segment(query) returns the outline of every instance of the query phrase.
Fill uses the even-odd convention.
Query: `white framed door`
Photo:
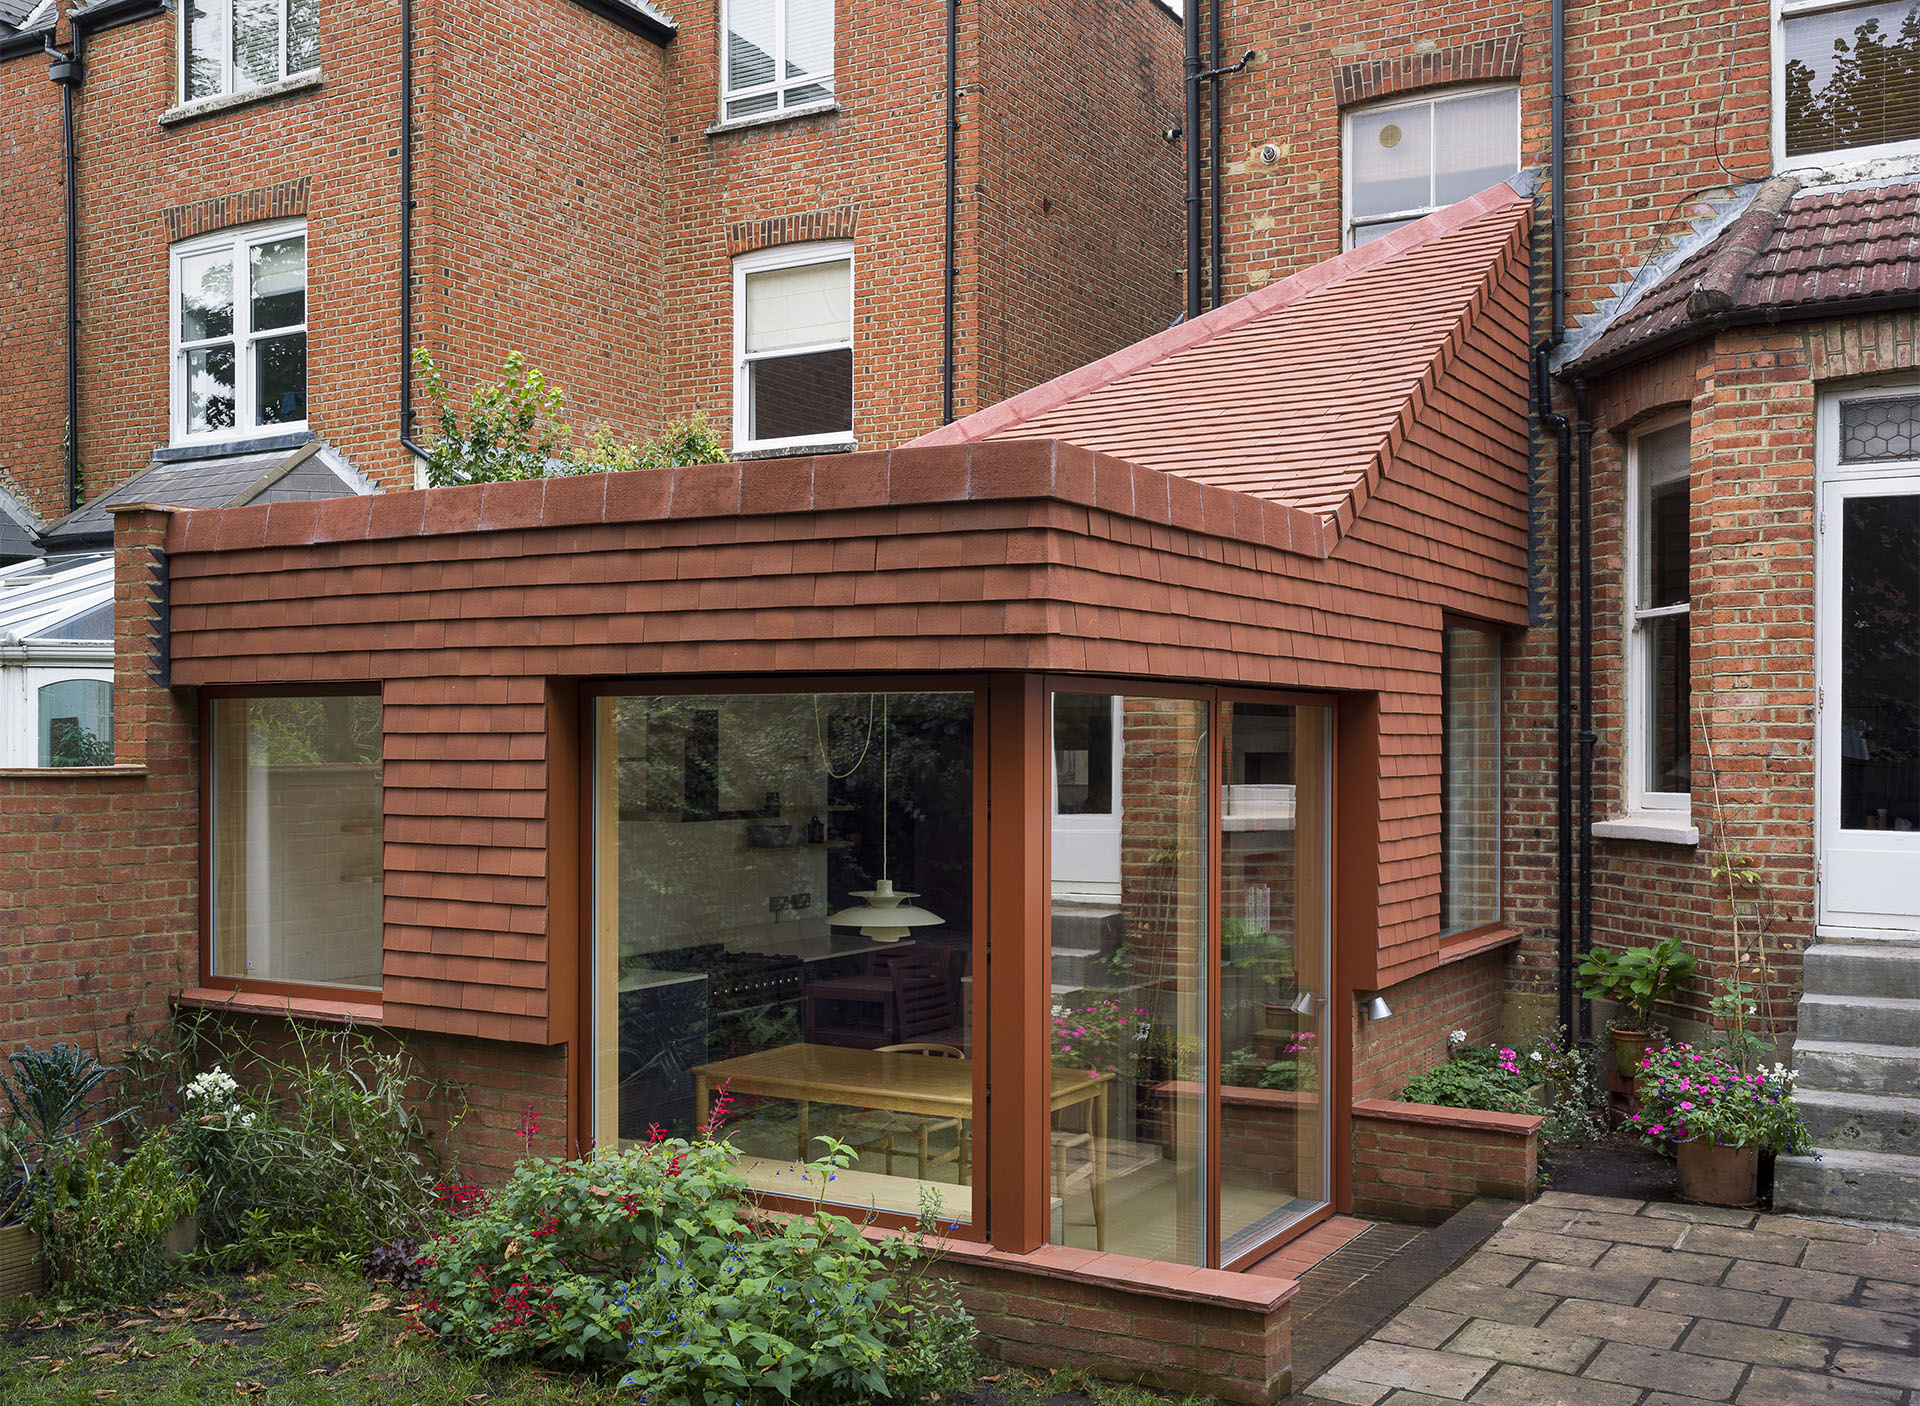
[[[1885,931],[1920,929],[1920,392],[1910,384],[1839,396],[1824,406],[1816,572],[1818,892],[1820,925],[1830,928]]]
[[[1053,894],[1055,902],[1119,905],[1121,897],[1121,762],[1124,708],[1118,696],[1058,693],[1053,695],[1051,814]]]

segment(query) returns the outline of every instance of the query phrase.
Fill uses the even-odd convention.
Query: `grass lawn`
[[[59,1317],[44,1305],[27,1299],[0,1311],[0,1402],[8,1406],[177,1406],[203,1402],[258,1403],[262,1406],[529,1406],[533,1403],[597,1403],[636,1399],[613,1391],[611,1381],[457,1357],[404,1327],[405,1294],[346,1275],[298,1266],[255,1276],[187,1277],[173,1293],[150,1305]],[[1178,1398],[1060,1375],[1046,1381],[1017,1371],[991,1369],[976,1392],[950,1400],[950,1406],[1164,1406]],[[1191,1397],[1183,1406],[1206,1406],[1207,1398]]]

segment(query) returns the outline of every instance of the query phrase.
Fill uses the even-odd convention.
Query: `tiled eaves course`
[[[177,514],[168,545],[171,552],[229,551],[599,524],[766,516],[940,504],[1049,499],[1231,542],[1324,559],[1332,546],[1327,521],[1313,513],[1159,472],[1059,440],[966,445],[688,466],[669,470],[503,482],[367,497]]]

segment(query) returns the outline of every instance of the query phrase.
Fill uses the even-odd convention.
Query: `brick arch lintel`
[[[1337,105],[1343,108],[1447,85],[1520,79],[1523,73],[1523,41],[1518,30],[1493,38],[1416,53],[1346,62],[1334,65],[1333,78]]]
[[[162,213],[169,244],[220,229],[263,221],[304,217],[307,213],[311,176],[302,176],[256,189],[205,198],[165,209]]]
[[[727,227],[728,254],[733,257],[757,250],[787,244],[853,238],[857,224],[859,206],[852,203],[732,222]]]

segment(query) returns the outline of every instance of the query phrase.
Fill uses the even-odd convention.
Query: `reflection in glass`
[[[1492,632],[1464,626],[1447,626],[1443,637],[1443,818],[1442,932],[1459,931],[1500,921],[1500,638]]]
[[[306,420],[307,335],[303,332],[286,336],[262,339],[254,344],[255,420],[257,424],[293,423]]]
[[[73,679],[40,686],[37,691],[38,735],[38,767],[106,766],[113,763],[112,683],[96,679]]]
[[[1920,831],[1920,494],[1846,498],[1842,524],[1840,654],[1840,824],[1845,829]]]
[[[943,1219],[971,1221],[977,1156],[973,1115],[974,701],[971,692],[653,695],[601,699],[596,706],[595,1138],[603,1148],[645,1138],[655,1124],[675,1136],[692,1132],[722,1081],[734,1095],[731,1135],[744,1175],[761,1190],[914,1214],[924,1192],[938,1195]],[[882,879],[939,920],[892,941],[830,918],[861,905]],[[797,1162],[821,1155],[823,1135],[851,1144],[856,1161],[825,1187],[804,1184]]]
[[[306,238],[302,235],[256,245],[249,251],[252,329],[258,331],[300,324],[305,321],[306,269]]]
[[[223,91],[225,69],[227,0],[192,0],[188,28],[185,97],[189,100],[216,95]]]
[[[1684,613],[1653,618],[1642,625],[1642,646],[1646,651],[1646,682],[1647,774],[1641,779],[1645,791],[1682,794],[1690,791],[1690,759],[1689,716],[1691,704],[1689,618]]]
[[[1056,872],[1051,937],[1054,1002],[1052,1046],[1051,1241],[1188,1264],[1200,1264],[1207,1251],[1205,1085],[1209,1054],[1205,1029],[1213,988],[1208,971],[1208,707],[1204,701],[1127,697],[1119,705],[1121,822],[1111,841],[1121,883],[1118,903],[1075,902]],[[1076,722],[1108,706],[1107,696],[1055,695],[1055,753],[1077,751]]]
[[[753,87],[772,82],[774,78],[775,14],[776,0],[730,0],[727,7],[726,64],[726,86],[729,91]]]
[[[280,60],[280,0],[231,0],[233,7],[234,74],[233,87],[236,92],[273,83],[281,77]]]
[[[1220,1030],[1220,1227],[1223,1264],[1327,1200],[1324,1107],[1326,1026],[1330,980],[1330,717],[1326,708],[1222,702],[1221,723],[1230,770],[1222,792]]]
[[[180,262],[180,341],[189,342],[231,336],[233,331],[234,294],[232,257],[226,250],[183,258]]]
[[[749,363],[751,438],[769,441],[849,432],[852,427],[852,353],[849,348],[800,355],[764,358]]]
[[[288,0],[287,70],[289,74],[305,72],[319,67],[319,0]]]
[[[1783,16],[1781,36],[1784,61],[1784,144],[1789,157],[1920,139],[1920,0],[1895,0],[1891,3],[1842,6]]]
[[[235,425],[234,369],[235,359],[231,344],[186,352],[187,429],[189,434],[230,429]]]
[[[378,989],[382,970],[381,709],[377,696],[335,696],[219,699],[211,704],[213,934],[210,951],[214,976]]]

